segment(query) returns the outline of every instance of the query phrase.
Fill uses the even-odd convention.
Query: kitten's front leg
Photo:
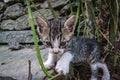
[[[69,52],[65,52],[67,53],[64,53],[58,61],[56,67],[55,68],[57,72],[61,72],[62,71],[65,76],[68,72],[69,74],[69,69],[70,63],[73,58],[73,55]]]
[[[54,67],[54,54],[50,53],[48,53],[48,57],[46,61],[45,60],[44,64],[47,69],[50,69],[53,65]]]
[[[97,80],[98,70],[97,63],[93,63],[95,64],[90,64],[92,73],[91,78],[90,80]]]

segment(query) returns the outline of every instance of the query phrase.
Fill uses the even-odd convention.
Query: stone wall
[[[24,43],[33,43],[33,41],[30,27],[29,23],[29,19],[28,17],[26,4],[25,0],[0,0],[0,44],[3,43],[9,43],[15,41],[15,42]],[[31,5],[33,13],[33,18],[35,18],[37,16],[43,16],[40,14],[43,14],[44,15],[47,20],[48,18],[48,20],[53,18],[52,14],[50,10],[46,1],[42,0],[32,0],[34,1]],[[50,0],[51,4],[55,10],[58,16],[59,15],[63,15],[64,12],[65,14],[65,10],[69,9],[68,4],[67,4],[69,0]]]

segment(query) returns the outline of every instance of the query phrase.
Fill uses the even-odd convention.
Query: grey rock
[[[5,16],[9,18],[13,18],[14,19],[26,13],[26,9],[25,11],[26,8],[23,7],[21,3],[17,3],[8,7],[7,8],[5,12],[4,13]]]
[[[1,13],[0,16],[0,21],[7,20],[9,18],[3,14],[5,13]]]
[[[25,30],[27,31],[4,31],[0,32],[0,43],[8,43],[12,42],[25,43],[33,43],[33,39],[32,34],[30,30]]]
[[[2,13],[3,12],[5,7],[5,3],[1,2],[0,3],[0,13]]]
[[[4,14],[0,14],[0,21],[2,21],[3,15]]]
[[[46,0],[33,0],[34,3],[43,2]]]
[[[54,8],[58,7],[63,6],[69,2],[69,0],[50,0],[50,2],[53,8]],[[45,1],[41,6],[41,8],[49,8],[48,5],[47,1]]]
[[[4,0],[5,3],[7,3],[15,0]]]
[[[16,25],[16,22],[14,20],[8,19],[10,20],[5,20],[1,22],[0,29],[5,30],[14,30]]]
[[[5,65],[0,65],[0,76],[8,76],[13,78],[17,80],[28,80],[28,68],[29,70],[28,65],[29,67],[28,62],[29,59],[31,62],[32,79],[33,80],[43,80],[43,78],[45,75],[40,67],[40,65],[38,61],[36,54],[35,56],[36,52],[34,46],[35,45],[29,45],[33,47],[34,48],[24,48],[20,50],[12,51],[9,49],[8,50],[9,46],[5,45],[1,45],[0,48],[0,64],[4,64]],[[41,54],[41,56],[43,59],[43,61],[48,58],[44,58],[47,57],[47,53],[48,53],[46,49],[42,49],[44,50],[40,50]],[[7,79],[0,79],[1,80],[9,80]]]
[[[31,4],[31,9],[35,11],[41,8],[41,3],[33,3],[35,4]]]
[[[25,30],[25,29],[29,29],[30,28],[30,24],[29,24],[29,17],[28,17],[28,14],[27,15],[22,16],[16,19],[16,20],[11,20],[12,19],[4,20],[1,22],[0,29],[2,29],[2,30]],[[46,19],[52,19],[53,17],[52,17],[52,14],[51,11],[49,9],[40,9],[40,10],[33,12],[33,17],[35,22],[35,18],[36,16],[40,16],[43,17],[44,14],[44,16]],[[2,19],[2,17],[4,17],[3,14],[0,15],[1,19]],[[39,12],[41,12],[39,13]],[[42,13],[40,14],[40,13]],[[41,15],[41,14],[43,14]],[[35,23],[36,24],[36,22]]]
[[[30,28],[29,19],[28,15],[24,15],[25,16],[19,17],[16,21],[17,22],[17,26],[15,26],[15,28],[16,30],[23,30],[24,29]],[[53,17],[52,17],[52,14],[51,11],[49,9],[40,9],[40,10],[33,12],[33,17],[35,22],[35,18],[36,16],[43,16],[44,15],[46,19],[52,19]],[[40,15],[43,14],[43,15]],[[41,12],[39,13],[39,12]],[[42,13],[40,14],[40,13]],[[36,24],[36,23],[35,24]]]
[[[17,22],[17,26],[15,26],[15,30],[23,30],[29,28],[30,28],[28,15],[23,16],[19,17],[16,21]]]
[[[19,50],[23,48],[24,47],[20,44],[19,43],[19,42],[14,41],[12,42],[7,43],[9,44],[9,49],[14,50]]]
[[[11,4],[11,2],[15,3],[16,2],[24,2],[24,0],[3,0],[5,4],[6,3]]]
[[[70,4],[68,4],[64,6],[60,11],[60,13],[64,13],[69,10],[70,10]]]

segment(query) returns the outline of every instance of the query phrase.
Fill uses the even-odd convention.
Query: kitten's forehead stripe
[[[66,22],[67,19],[66,18],[58,18],[58,19],[54,19],[49,21],[49,23],[48,23],[49,32],[48,35],[45,40],[42,41],[45,41],[46,44],[47,44],[47,47],[51,47],[51,49],[54,49],[57,46],[60,49],[60,48],[63,48],[65,46],[62,43],[64,42],[66,44],[65,36],[63,35],[64,32],[63,32],[64,24]],[[55,42],[57,42],[56,44]],[[49,44],[51,44],[50,46]],[[50,43],[48,44],[48,43]],[[46,32],[45,33],[46,33]],[[55,44],[54,43],[55,43]],[[62,44],[62,45],[61,44]]]
[[[50,23],[50,27],[49,25],[50,29],[50,34],[52,35],[50,35],[54,41],[57,37],[57,39],[61,38],[61,32],[62,34],[61,29],[61,28],[63,25],[63,23],[61,19],[54,19],[56,20],[51,20]]]
[[[50,21],[50,25],[51,31],[52,33],[57,34],[61,32],[61,26],[62,28],[61,24],[62,26],[61,20],[57,19]]]

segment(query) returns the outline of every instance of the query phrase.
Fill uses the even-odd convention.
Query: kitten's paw
[[[107,73],[106,73],[102,76],[102,80],[110,80],[110,75],[108,71]]]
[[[108,77],[102,77],[102,80],[110,80],[110,78]]]
[[[65,64],[62,62],[58,62],[55,68],[55,69],[58,73],[61,72],[64,74],[62,75],[67,75],[65,74],[69,73],[69,65]]]
[[[52,69],[50,68],[54,66],[54,64],[49,62],[48,62],[44,62],[44,64],[47,69]]]
[[[97,78],[93,77],[91,77],[90,80],[97,80]]]

